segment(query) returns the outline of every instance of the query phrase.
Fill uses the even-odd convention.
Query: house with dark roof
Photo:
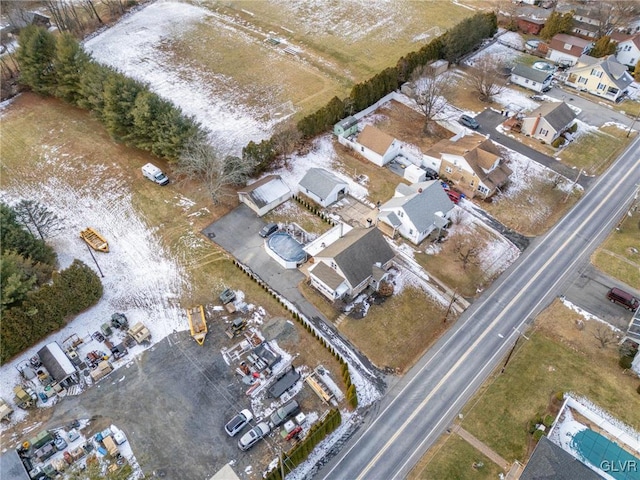
[[[387,270],[394,256],[394,252],[387,243],[378,228],[354,228],[317,253],[313,258],[313,265],[309,270],[310,284],[332,301],[344,298],[356,296],[368,287],[377,290],[378,286],[388,275]]]
[[[37,352],[41,362],[53,380],[62,386],[77,373],[76,368],[57,342],[53,342],[46,345]],[[76,383],[72,381],[71,383]]]
[[[245,204],[254,211],[259,216],[263,216],[274,208],[291,198],[292,194],[289,188],[278,175],[269,175],[238,191],[239,201]]]
[[[431,181],[421,182],[410,185],[400,184],[396,187],[394,197],[380,206],[378,216],[378,227],[384,233],[393,238],[398,234],[417,245],[423,241],[431,232],[445,228],[448,224],[451,213],[455,206],[446,193],[440,181],[433,180]]]
[[[628,67],[634,68],[640,59],[640,33],[636,33],[632,35],[628,35],[618,32],[613,32],[610,37],[613,41],[617,42],[616,52],[615,55],[618,62]]]
[[[506,164],[498,147],[485,136],[478,134],[465,134],[464,132],[449,139],[442,140],[423,153],[424,164],[439,165],[439,174],[453,184],[455,188],[470,198],[477,196],[487,198],[493,195],[498,189],[506,184],[512,171]]]
[[[398,155],[401,146],[399,141],[386,133],[371,125],[366,125],[358,136],[356,146],[357,152],[373,163],[379,166],[384,166],[390,161]]]
[[[512,70],[510,80],[513,83],[537,92],[541,92],[551,86],[551,82],[553,78],[553,74],[550,72],[532,68],[522,64],[517,64]]]
[[[582,54],[575,66],[568,70],[568,75],[564,83],[575,88],[612,101],[617,101],[622,95],[626,93],[628,87],[633,82],[633,78],[625,66],[618,62],[615,56],[611,55],[601,58],[597,58]]]
[[[542,436],[539,441],[525,468],[520,476],[520,480],[600,480],[603,478],[583,463],[554,443],[545,436]]]
[[[326,207],[344,196],[348,193],[348,184],[329,171],[321,168],[310,168],[298,184],[298,191],[307,196],[320,205]]]
[[[516,23],[519,30],[528,34],[538,35],[542,29],[551,14],[551,10],[532,5],[523,5],[518,8],[516,12]]]
[[[354,116],[349,116],[334,125],[334,134],[339,137],[347,137],[358,132],[358,121]]]
[[[551,103],[545,103],[531,112],[523,116],[521,130],[525,135],[530,136],[550,144],[572,125],[576,117],[575,113],[565,102],[555,102]]]
[[[574,65],[580,57],[590,51],[593,46],[593,41],[565,34],[557,34],[552,39],[549,45],[548,59],[558,64],[570,66]]]

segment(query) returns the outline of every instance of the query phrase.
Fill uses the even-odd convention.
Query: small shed
[[[76,368],[57,342],[52,342],[39,350],[38,355],[43,365],[46,369],[53,380],[61,385],[76,374]]]
[[[334,125],[334,134],[339,137],[348,137],[358,132],[358,120],[353,116],[349,116]]]
[[[239,200],[257,213],[258,216],[262,216],[289,199],[292,195],[291,191],[279,175],[269,175],[238,191]]]
[[[448,70],[449,64],[449,62],[443,59],[433,61],[427,65],[431,68],[436,76],[441,74]]]

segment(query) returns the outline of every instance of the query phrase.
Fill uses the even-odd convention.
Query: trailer
[[[204,309],[202,305],[200,305],[187,310],[187,312],[191,335],[196,341],[199,345],[203,345],[208,331],[204,313]]]
[[[105,238],[92,228],[88,227],[80,232],[80,237],[92,248],[97,251],[108,253],[109,249],[108,243]]]

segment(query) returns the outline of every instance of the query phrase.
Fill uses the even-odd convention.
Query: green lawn
[[[448,434],[433,448],[437,450],[434,457],[419,463],[409,476],[409,480],[429,480],[433,479],[466,480],[497,479],[500,473],[504,473],[501,468],[456,434]],[[477,465],[481,463],[481,468]]]
[[[559,157],[566,164],[583,170],[585,174],[592,175],[600,175],[609,167],[615,158],[623,151],[633,138],[627,136],[627,131],[614,126],[605,126],[596,132],[584,134],[566,148],[560,152]]]

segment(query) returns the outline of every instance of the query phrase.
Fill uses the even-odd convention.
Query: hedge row
[[[325,222],[333,226],[334,226],[338,223],[336,221],[327,215],[322,210],[318,209],[315,205],[296,195],[293,195],[293,199],[308,210],[308,211],[321,218]]]

